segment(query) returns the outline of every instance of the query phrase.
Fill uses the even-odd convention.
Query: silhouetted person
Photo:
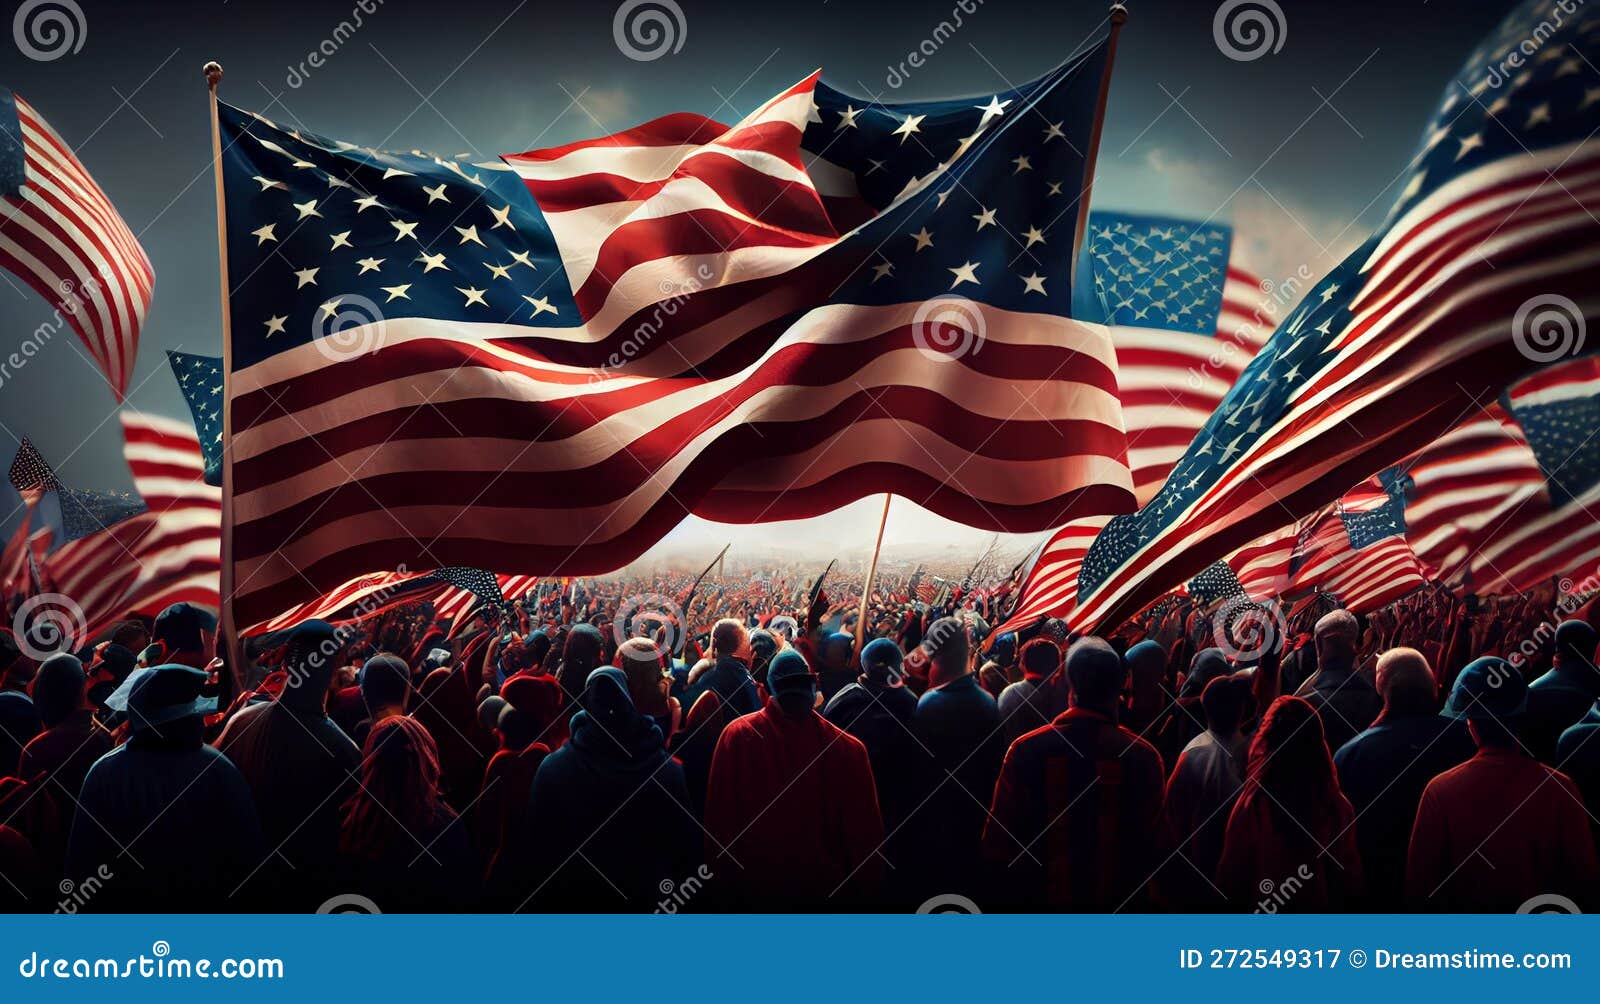
[[[1182,750],[1165,789],[1162,823],[1162,848],[1166,858],[1158,885],[1162,900],[1187,910],[1217,910],[1225,904],[1212,879],[1220,859],[1230,813],[1243,783],[1248,754],[1248,738],[1241,733],[1241,727],[1254,710],[1250,678],[1245,673],[1218,677],[1207,684],[1200,698],[1207,728]]]
[[[1019,664],[1024,678],[1003,688],[997,700],[1002,738],[1007,746],[1025,733],[1049,724],[1053,717],[1048,706],[1049,693],[1046,684],[1061,668],[1061,650],[1052,639],[1036,637],[1025,644],[1019,654]]]
[[[54,798],[69,828],[83,781],[92,765],[112,748],[111,735],[95,721],[86,700],[87,675],[80,661],[74,656],[63,653],[51,657],[42,664],[32,684],[34,702],[45,730],[28,743],[22,752],[18,775],[31,782],[42,783]]]
[[[1359,672],[1356,663],[1361,630],[1354,616],[1345,610],[1334,610],[1319,619],[1314,630],[1318,669],[1308,686],[1302,686],[1303,695],[1319,716],[1329,749],[1335,750],[1371,725],[1383,707],[1381,699],[1371,684]]]
[[[393,653],[383,652],[368,658],[358,675],[357,684],[367,713],[365,718],[356,726],[351,738],[358,747],[364,747],[366,736],[375,724],[388,718],[405,715],[412,695],[410,670],[405,661]]]
[[[1552,668],[1530,684],[1527,696],[1527,706],[1519,724],[1519,734],[1529,753],[1542,762],[1560,767],[1556,760],[1557,745],[1562,733],[1584,717],[1600,696],[1600,673],[1593,661],[1600,636],[1587,621],[1569,620],[1557,626]]]

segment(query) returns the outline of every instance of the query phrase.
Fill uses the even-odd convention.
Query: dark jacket
[[[1341,672],[1327,667],[1320,669],[1306,698],[1321,720],[1330,754],[1370,726],[1382,710],[1382,699],[1370,682],[1354,668]]]

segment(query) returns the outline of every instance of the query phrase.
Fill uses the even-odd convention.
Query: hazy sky
[[[237,0],[221,3],[81,0],[82,48],[52,61],[32,61],[0,35],[0,79],[38,108],[77,151],[137,233],[154,263],[158,280],[128,401],[135,408],[186,419],[163,349],[220,354],[215,221],[203,62],[216,58],[227,71],[221,94],[235,104],[359,144],[494,156],[614,131],[667,112],[692,110],[731,122],[819,66],[837,88],[892,100],[987,94],[1040,75],[1096,31],[1105,3],[1037,0],[930,0],[711,3],[683,0],[682,49],[647,63],[626,58],[613,39],[614,4],[503,0],[386,0],[300,2]],[[1506,5],[1479,0],[1279,1],[1278,50],[1245,62],[1228,58],[1212,36],[1218,5],[1206,0],[1131,0],[1116,62],[1093,205],[1227,219],[1235,223],[1265,274],[1321,273],[1366,235],[1386,208],[1426,120],[1469,49],[1505,13]],[[30,436],[71,486],[128,487],[112,400],[74,337],[65,332],[0,389],[0,437]],[[700,548],[705,541],[870,543],[882,498],[800,526],[682,527],[668,542]],[[0,332],[12,345],[52,316],[48,306],[16,280],[0,284]],[[906,546],[930,540],[988,540],[897,501],[888,539]],[[962,22],[896,89],[894,71],[940,24]],[[298,68],[354,11],[362,21],[320,68]]]

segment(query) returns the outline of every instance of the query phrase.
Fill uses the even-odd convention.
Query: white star
[[[558,309],[550,304],[547,297],[536,298],[524,295],[523,298],[534,307],[534,311],[532,316],[536,317],[543,312],[558,313]]]
[[[508,204],[500,210],[496,210],[490,207],[490,212],[496,221],[490,229],[497,229],[502,226],[506,226],[515,229],[510,220],[511,206]]]
[[[1011,161],[1015,165],[1014,174],[1019,173],[1024,170],[1032,169],[1031,160],[1025,155],[1019,155]]]
[[[899,127],[890,134],[893,135],[900,135],[902,145],[910,135],[919,131],[920,122],[925,119],[927,115],[908,115]]]
[[[441,253],[431,255],[427,254],[419,255],[414,261],[425,264],[424,271],[425,274],[437,268],[439,269],[450,270],[445,263],[445,256]]]
[[[1035,227],[1030,227],[1025,233],[1026,243],[1025,247],[1030,248],[1036,243],[1045,243],[1045,237],[1042,231]]]
[[[395,227],[397,231],[396,242],[407,237],[418,239],[414,231],[419,224],[415,221],[411,222],[407,222],[398,220],[390,220],[391,224]]]
[[[517,263],[522,264],[530,268],[536,268],[529,255],[525,250],[520,252],[511,252],[511,256]]]
[[[331,234],[332,244],[330,251],[341,247],[353,247],[348,238],[351,232],[347,230],[343,232]]]
[[[1062,189],[1062,184],[1059,182],[1049,182],[1048,187],[1047,196],[1055,196],[1063,194]]]
[[[276,188],[287,191],[289,187],[284,183],[260,176],[254,176],[254,180],[262,186],[260,190],[264,191],[270,188]]]
[[[1025,284],[1024,294],[1032,292],[1037,292],[1043,295],[1048,295],[1044,287],[1044,282],[1047,277],[1035,273],[1029,276],[1020,277]]]
[[[413,176],[412,173],[396,168],[391,167],[385,170],[382,180],[390,180],[395,177]]]
[[[914,251],[919,253],[920,251],[933,246],[932,234],[924,226],[919,232],[909,235],[917,242]]]
[[[370,271],[377,271],[386,259],[379,259],[368,257],[357,261],[361,268],[359,274],[364,274]]]
[[[411,284],[396,285],[398,286],[381,287],[382,290],[389,294],[388,298],[385,302],[391,302],[397,299],[409,299],[408,292]]]
[[[478,235],[476,225],[467,227],[454,227],[460,235],[459,244],[475,243],[482,247],[487,247]]]
[[[857,128],[856,117],[860,114],[862,110],[854,109],[852,105],[847,105],[846,109],[840,113],[840,121],[836,126],[836,130],[846,128]]]
[[[277,239],[274,232],[275,224],[268,224],[250,233],[258,237],[258,246],[269,240],[276,241]]]
[[[991,118],[999,116],[1003,114],[1007,106],[1011,103],[1010,99],[1003,102],[999,101],[996,94],[986,106],[973,106],[984,113],[980,124],[980,128],[988,123]]]
[[[489,306],[483,298],[485,290],[469,287],[465,288],[457,287],[458,292],[461,292],[466,298],[464,306],[468,306],[476,303],[480,305]]]
[[[491,271],[493,278],[500,279],[510,279],[509,268],[511,267],[486,262],[485,265]]]
[[[1416,196],[1421,190],[1427,173],[1425,169],[1414,174],[1401,194],[1401,201],[1404,202]]]
[[[301,288],[307,285],[314,285],[316,276],[320,269],[318,268],[308,268],[310,269],[298,270],[294,272],[297,278],[297,289]]]
[[[985,208],[980,206],[981,212],[971,217],[978,222],[977,230],[980,231],[987,225],[996,225],[995,215],[996,211],[991,209]]]
[[[1333,296],[1340,288],[1338,284],[1331,284],[1322,290],[1321,295],[1321,302],[1325,304],[1330,301]]]
[[[1460,148],[1454,159],[1458,161],[1468,153],[1475,149],[1482,147],[1483,141],[1481,134],[1474,133],[1460,140]]]
[[[434,188],[430,188],[426,186],[422,186],[422,190],[428,194],[428,205],[435,201],[441,201],[449,203],[449,201],[445,194],[446,184],[442,182]]]
[[[1063,122],[1059,121],[1049,125],[1045,133],[1044,140],[1046,142],[1053,138],[1062,138],[1064,141],[1067,137],[1062,129]]]
[[[887,261],[883,261],[873,267],[874,276],[871,283],[876,283],[879,279],[891,276],[894,268],[893,264]]]
[[[955,288],[963,282],[970,282],[981,285],[975,274],[977,263],[969,261],[957,268],[946,269],[956,276],[950,288]]]
[[[375,196],[368,195],[368,196],[354,200],[358,207],[358,213],[370,208],[386,209]]]
[[[937,206],[942,208],[949,196],[953,192],[953,188],[951,189],[947,189],[941,192],[937,193]]]
[[[1580,105],[1579,110],[1583,110],[1600,101],[1600,87],[1586,88],[1583,100]]]
[[[326,320],[334,316],[337,312],[338,308],[342,301],[342,297],[336,297],[323,304],[319,308],[322,312],[322,319]]]
[[[327,178],[329,188],[350,188],[354,186],[344,180],[336,177],[330,174]]]
[[[266,329],[266,337],[270,337],[273,333],[284,333],[287,316],[276,316],[269,318],[265,323]]]
[[[1527,120],[1524,125],[1525,130],[1531,128],[1535,125],[1542,123],[1548,123],[1552,121],[1549,103],[1542,103],[1532,108]]]

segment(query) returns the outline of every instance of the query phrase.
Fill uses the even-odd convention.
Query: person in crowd
[[[1185,746],[1205,730],[1205,719],[1201,700],[1206,686],[1213,680],[1230,674],[1231,668],[1221,648],[1211,647],[1197,651],[1191,661],[1190,666],[1179,687],[1177,698],[1159,721],[1153,741],[1165,765],[1174,765]]]
[[[1529,756],[1518,741],[1519,720],[1526,711],[1528,687],[1521,673],[1503,658],[1482,657],[1467,665],[1457,677],[1444,713],[1465,720],[1478,749],[1471,759],[1434,777],[1423,790],[1408,848],[1405,890],[1412,909],[1445,912],[1512,912],[1539,896],[1562,895],[1585,909],[1592,909],[1600,867],[1581,796],[1569,777]]]
[[[626,675],[618,668],[604,667],[591,671],[570,724],[571,740],[544,758],[534,777],[529,804],[530,843],[516,849],[527,877],[507,891],[544,910],[635,911],[654,909],[663,883],[679,883],[692,874],[700,859],[701,831],[690,810],[681,766],[667,754],[660,728],[632,704]]]
[[[386,912],[445,912],[470,908],[475,903],[481,876],[465,829],[456,813],[443,801],[440,791],[441,763],[433,738],[414,717],[394,715],[373,725],[362,751],[359,781],[341,807],[341,820],[336,839],[343,891],[364,895]]]
[[[725,728],[717,744],[707,791],[705,818],[705,853],[723,904],[761,903],[770,909],[839,909],[872,901],[882,882],[883,827],[867,747],[859,740],[829,722],[816,711],[818,680],[799,651],[785,650],[774,658],[768,669],[769,701],[761,711],[739,718]]]
[[[469,690],[465,674],[459,667],[445,665],[434,668],[426,675],[417,690],[411,716],[417,719],[434,739],[440,759],[442,773],[440,785],[443,796],[449,804],[464,809],[481,788],[486,764],[493,751],[493,738],[479,729],[474,698]]]
[[[1597,847],[1600,851],[1600,700],[1583,718],[1563,733],[1558,743],[1556,761],[1559,770],[1571,777],[1583,796]]]
[[[1323,729],[1323,719],[1307,699],[1282,695],[1268,708],[1250,744],[1244,786],[1230,814],[1216,876],[1217,891],[1236,909],[1270,912],[1324,912],[1341,910],[1360,899],[1364,883],[1354,824],[1354,811],[1340,790]],[[1331,650],[1322,649],[1319,660]]]
[[[1061,669],[1061,650],[1051,638],[1035,637],[1022,646],[1018,659],[1023,678],[1002,690],[997,701],[1002,737],[1007,747],[1022,735],[1049,724],[1053,717],[1049,712],[1047,682]]]
[[[405,715],[412,695],[410,670],[403,659],[393,653],[382,652],[369,658],[363,665],[357,679],[357,683],[367,716],[358,723],[350,737],[359,748],[364,746],[366,737],[374,725],[388,718]]]
[[[584,692],[589,675],[604,661],[605,639],[598,628],[589,624],[576,624],[568,632],[560,650],[560,660],[555,675],[568,701],[568,715],[578,709],[578,701]]]
[[[14,690],[0,690],[0,777],[17,774],[22,751],[41,731],[43,727],[39,713],[32,698],[25,692]]]
[[[856,679],[857,673],[851,662],[855,640],[852,634],[842,631],[835,631],[824,636],[817,655],[819,680],[819,689],[825,701]]]
[[[268,855],[248,781],[225,755],[203,743],[203,716],[215,711],[215,700],[200,697],[208,674],[181,664],[136,669],[107,703],[125,716],[130,733],[128,741],[97,760],[84,780],[67,847],[65,877],[77,882],[105,867],[115,875],[84,908],[109,912],[210,912],[247,909],[265,899],[260,873]]]
[[[1243,783],[1248,754],[1248,740],[1241,728],[1254,712],[1250,675],[1237,673],[1211,679],[1200,697],[1207,728],[1183,749],[1166,785],[1162,819],[1162,845],[1167,856],[1158,881],[1161,900],[1185,910],[1218,910],[1225,905],[1211,878],[1220,859],[1230,813]]]
[[[742,621],[725,617],[715,623],[711,633],[710,665],[697,677],[691,678],[690,706],[706,691],[713,692],[735,717],[760,710],[760,697],[749,671],[750,650],[748,634]]]
[[[150,646],[156,649],[155,662],[190,666],[206,670],[215,654],[216,617],[202,608],[186,602],[169,605],[156,617],[151,632]]]
[[[273,851],[274,887],[284,895],[284,908],[313,908],[328,898],[338,880],[337,862],[331,850],[337,844],[341,807],[353,787],[361,759],[360,749],[325,714],[325,702],[340,646],[337,630],[325,621],[311,620],[291,631],[285,651],[286,680],[277,700],[248,705],[228,720],[216,745],[234,763],[250,785],[266,842]]]
[[[1339,609],[1330,612],[1317,621],[1314,631],[1318,668],[1314,677],[1301,686],[1302,694],[1319,716],[1330,749],[1336,750],[1370,725],[1382,709],[1382,699],[1365,676],[1360,673],[1357,663],[1361,633],[1357,619],[1347,611]]]
[[[781,647],[778,637],[770,629],[758,628],[750,632],[749,637],[751,656],[750,673],[758,688],[764,688],[766,684],[766,674],[768,666]]]
[[[651,718],[669,741],[677,729],[681,715],[681,707],[677,699],[670,695],[672,677],[660,647],[655,641],[645,638],[631,638],[617,649],[617,663],[628,679],[630,695],[637,709]]]
[[[1334,757],[1340,787],[1356,812],[1358,842],[1366,878],[1369,908],[1394,911],[1403,905],[1406,849],[1424,787],[1438,774],[1467,760],[1475,750],[1464,720],[1440,715],[1436,679],[1427,659],[1417,650],[1403,647],[1388,650],[1377,660],[1376,685],[1384,705],[1374,725],[1339,748]]]
[[[1581,720],[1600,697],[1600,672],[1594,661],[1600,636],[1587,621],[1573,619],[1559,623],[1555,633],[1552,668],[1530,684],[1527,696],[1527,706],[1519,725],[1520,738],[1531,755],[1547,764],[1556,764],[1557,745],[1563,732]]]
[[[545,757],[550,754],[552,737],[558,734],[553,721],[563,707],[559,685],[550,676],[521,673],[508,678],[501,691],[506,703],[496,724],[499,748],[486,769],[484,785],[473,810],[479,856],[492,881],[511,862],[507,859],[529,840],[528,804],[534,778]]]
[[[1131,646],[1123,656],[1129,672],[1129,686],[1120,715],[1121,723],[1140,736],[1148,738],[1153,727],[1171,702],[1170,692],[1166,688],[1168,653],[1161,643],[1152,639],[1145,639]]]
[[[78,793],[89,770],[97,760],[112,749],[111,735],[96,722],[86,700],[87,675],[80,660],[66,652],[49,657],[41,666],[32,684],[33,697],[44,731],[28,743],[21,754],[17,775],[34,783],[42,783],[51,794],[68,824],[75,813]]]
[[[1126,672],[1121,656],[1102,639],[1087,636],[1070,645],[1065,658],[1070,707],[1046,727],[1030,732],[1015,742],[1005,755],[982,836],[982,853],[990,868],[998,907],[1044,908],[1074,910],[1119,910],[1139,907],[1155,867],[1155,839],[1161,810],[1163,767],[1154,746],[1117,724],[1116,716]]]

